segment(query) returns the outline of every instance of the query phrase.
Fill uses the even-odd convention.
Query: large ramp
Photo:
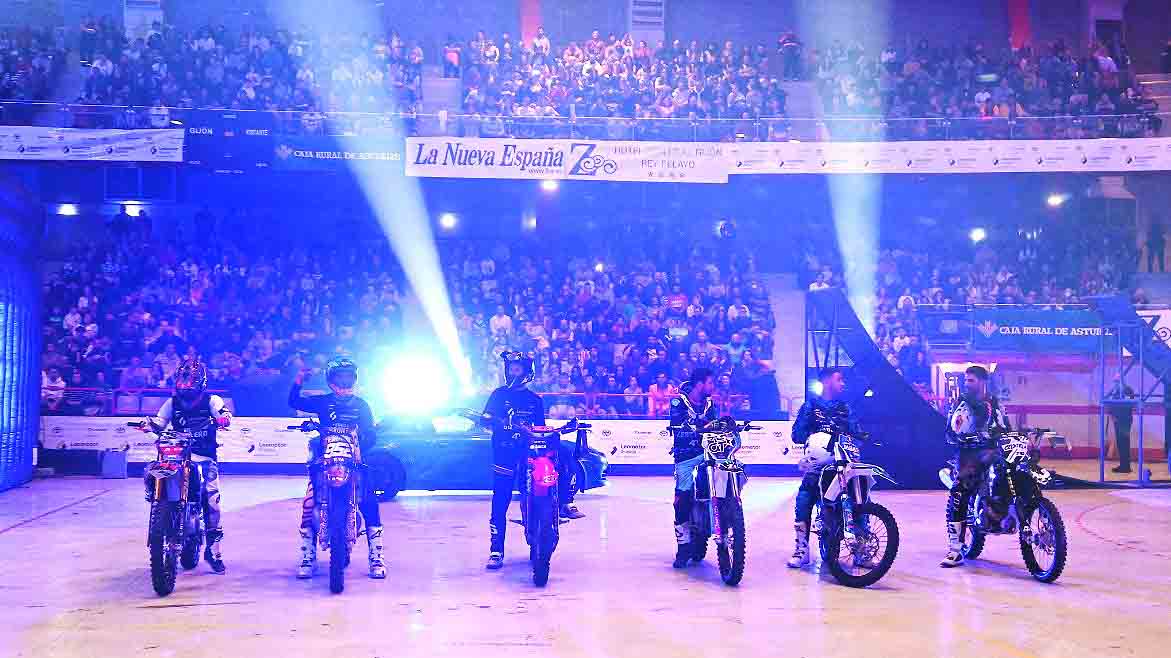
[[[944,437],[946,421],[942,414],[916,392],[883,356],[840,289],[826,289],[807,293],[807,323],[806,363],[810,369],[834,365],[849,366],[848,394],[863,426],[880,445],[864,446],[864,458],[885,467],[903,487],[925,489],[940,488],[937,472],[952,455]]]

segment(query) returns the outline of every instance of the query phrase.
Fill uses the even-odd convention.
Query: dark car
[[[479,432],[426,432],[380,429],[377,447],[363,458],[370,467],[369,473],[380,500],[392,500],[401,490],[490,490],[492,486],[492,456],[490,435]],[[563,440],[563,445],[577,456],[577,465],[570,473],[575,488],[582,492],[605,485],[609,463],[604,454],[588,446],[583,435],[580,440]]]

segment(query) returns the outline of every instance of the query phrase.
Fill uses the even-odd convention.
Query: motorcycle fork
[[[716,496],[715,470],[709,462],[702,467],[706,469],[710,510],[711,532],[716,538],[717,543],[722,543],[723,539],[723,530],[720,515],[720,507],[719,503],[720,497]]]

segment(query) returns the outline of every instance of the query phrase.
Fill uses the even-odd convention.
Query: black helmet
[[[184,360],[175,372],[174,379],[175,395],[188,404],[197,401],[206,389],[208,377],[207,368],[198,357],[192,357]]]
[[[521,352],[505,351],[501,355],[504,365],[505,385],[511,389],[517,389],[522,388],[529,383],[535,378],[535,368],[533,359],[529,356]],[[509,375],[509,367],[513,364],[519,364],[523,370],[523,374],[518,377]]]
[[[335,394],[345,397],[352,395],[357,378],[357,367],[351,359],[344,357],[336,357],[328,362],[325,368],[325,380]]]

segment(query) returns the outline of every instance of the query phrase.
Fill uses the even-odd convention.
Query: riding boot
[[[794,524],[795,534],[795,550],[787,565],[790,568],[798,569],[811,564],[809,541],[809,525],[803,522],[799,522]]]
[[[382,526],[372,526],[367,528],[367,533],[369,553],[369,578],[380,579],[386,578],[386,570],[383,555],[383,539],[382,541],[383,530]]]
[[[226,567],[223,561],[221,550],[222,532],[211,531],[206,533],[207,546],[204,554],[204,558],[216,574],[222,574],[226,572]]]
[[[690,544],[690,523],[675,524],[675,534],[677,545],[677,553],[673,563],[673,568],[680,569],[687,566],[692,556]]]
[[[944,568],[950,568],[959,566],[964,563],[962,540],[961,538],[964,530],[964,522],[948,522],[947,526],[948,542],[948,552],[944,559],[941,561],[940,566]]]
[[[311,528],[300,528],[301,542],[301,549],[302,557],[297,576],[300,579],[305,579],[312,578],[315,572],[317,555],[317,540],[315,534]]]

